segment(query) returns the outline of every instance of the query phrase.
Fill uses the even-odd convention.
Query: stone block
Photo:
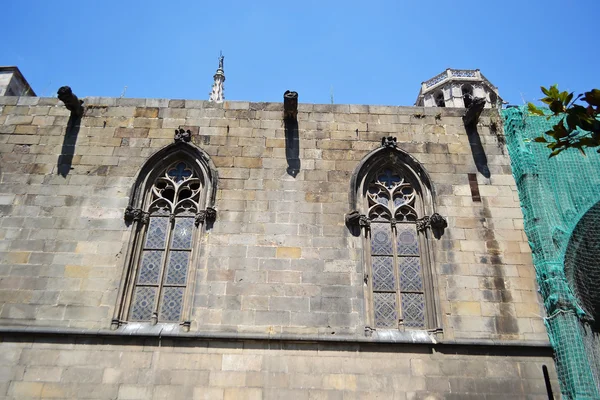
[[[302,253],[301,248],[297,247],[277,247],[276,252],[276,257],[279,258],[300,258]]]

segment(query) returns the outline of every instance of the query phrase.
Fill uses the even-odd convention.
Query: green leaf
[[[573,92],[571,92],[567,97],[565,104],[565,106],[568,106],[571,102],[573,98]]]
[[[543,143],[548,143],[548,142],[545,138],[540,136],[541,137],[537,137],[533,139],[534,142]]]
[[[543,110],[542,110],[537,107],[532,103],[528,103],[528,110],[530,114],[538,115],[543,116],[544,114]]]
[[[546,104],[550,104],[555,100],[551,97],[546,97],[539,100]]]
[[[589,92],[585,92],[584,95],[584,100],[589,104],[595,106],[600,106],[600,90],[596,89],[593,89]]]
[[[580,120],[579,116],[575,113],[569,112],[569,114],[567,116],[567,124],[570,129],[574,129],[579,125],[580,121]]]
[[[551,158],[557,155],[563,150],[560,149],[556,149],[558,150],[554,150],[549,156],[549,158]]]
[[[553,113],[558,114],[564,112],[564,107],[562,102],[558,100],[554,100],[549,106],[550,109]]]
[[[550,94],[549,90],[542,86],[541,89],[541,90],[546,96],[550,96]]]

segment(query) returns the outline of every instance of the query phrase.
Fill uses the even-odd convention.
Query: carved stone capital
[[[216,209],[207,206],[206,210],[200,210],[195,216],[195,224],[197,227],[200,223],[204,223],[206,221],[213,221],[216,219],[216,215],[217,213]]]
[[[430,216],[426,216],[416,221],[416,227],[418,231],[424,231],[430,227],[435,237],[438,238],[443,234],[445,228],[448,226],[447,221],[444,217],[437,213],[435,213]]]
[[[203,223],[206,219],[206,211],[204,210],[200,210],[195,216],[195,225],[197,226],[201,223]]]
[[[131,206],[127,206],[127,207],[124,213],[124,220],[128,223],[130,223],[136,221],[140,221],[144,224],[148,223],[149,219],[149,213],[146,212],[140,209],[135,209]]]
[[[189,142],[191,141],[191,137],[192,135],[191,130],[185,130],[182,128],[177,128],[179,129],[175,129],[174,141],[177,142]]]
[[[416,227],[418,231],[423,231],[427,229],[429,227],[430,223],[430,217],[428,216],[426,216],[422,218],[417,220],[416,223]]]
[[[383,137],[381,142],[381,146],[385,148],[396,148],[397,146],[397,138],[395,137],[390,136],[388,137]]]
[[[371,220],[365,215],[360,215],[359,222],[359,226],[366,229],[370,229]]]

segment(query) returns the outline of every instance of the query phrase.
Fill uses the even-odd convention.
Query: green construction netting
[[[554,349],[557,369],[563,397],[577,399],[600,399],[600,339],[598,335],[600,323],[600,289],[600,270],[600,155],[593,150],[588,150],[585,157],[578,150],[567,150],[555,157],[549,158],[550,151],[544,144],[533,142],[534,137],[543,135],[558,119],[529,115],[524,106],[502,110],[507,145],[524,216],[525,229],[532,251],[538,282],[547,313],[546,323],[550,341]]]

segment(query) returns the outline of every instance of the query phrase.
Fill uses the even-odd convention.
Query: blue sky
[[[120,96],[127,85],[125,97],[207,99],[220,50],[225,54],[225,95],[227,100],[280,101],[286,89],[298,91],[300,102],[329,103],[333,87],[334,103],[402,105],[413,105],[421,83],[447,68],[479,69],[500,91],[500,95],[512,105],[540,98],[539,86],[559,83],[559,88],[580,92],[599,86],[598,71],[600,56],[595,46],[600,0],[413,1],[402,0],[342,1],[170,1],[96,0],[74,1],[9,0],[3,6],[3,40],[0,49],[0,65],[17,65],[39,95],[53,96],[61,85],[70,85],[78,96]]]

